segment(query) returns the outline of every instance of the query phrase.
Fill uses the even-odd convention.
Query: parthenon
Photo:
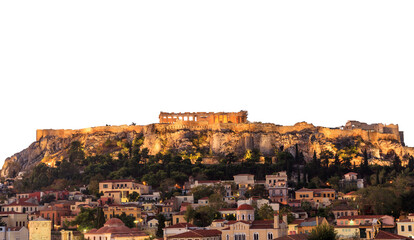
[[[177,121],[194,122],[208,122],[209,124],[220,123],[247,123],[247,115],[248,115],[247,111],[241,111],[239,112],[194,112],[174,113],[160,112],[159,119],[160,123],[173,123]]]

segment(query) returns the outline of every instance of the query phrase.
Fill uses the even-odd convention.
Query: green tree
[[[79,141],[73,141],[72,143],[71,141],[70,147],[68,151],[69,157],[69,161],[72,162],[81,162],[83,161],[85,157],[85,152],[84,154],[82,143]]]
[[[257,211],[257,216],[258,214],[259,219],[256,220],[262,220],[260,219],[266,220],[273,219],[274,217],[274,211],[272,207],[267,204],[263,204]]]
[[[135,222],[134,224],[135,218],[135,217],[128,215],[127,216],[125,212],[124,213],[123,211],[121,215],[117,215],[117,219],[118,217],[125,225],[127,227],[131,228],[136,227]]]
[[[188,205],[186,211],[184,215],[184,219],[188,222],[186,223],[191,222],[194,220],[196,213],[196,212],[191,205]]]
[[[131,202],[136,202],[138,201],[140,196],[138,192],[133,192],[129,194],[128,197],[128,201]]]
[[[97,209],[96,226],[97,230],[98,229],[104,226],[105,222],[105,218],[103,210],[101,207],[98,207]]]
[[[96,228],[97,224],[97,208],[81,208],[81,209],[80,213],[76,216],[75,220],[70,223],[70,225],[74,226],[78,225],[78,231],[82,232],[87,231],[93,228]]]
[[[336,230],[335,232],[334,226],[328,225],[330,224],[321,224],[312,230],[308,237],[308,240],[335,240],[339,239],[339,235],[338,237]]]
[[[205,227],[209,226],[216,217],[220,216],[220,213],[219,213],[213,208],[212,207],[207,205],[208,206],[203,206],[199,207],[195,210],[194,223],[194,225],[201,227]]]
[[[165,220],[166,220],[164,215],[160,214],[159,213],[156,217],[156,218],[158,221],[158,225],[156,233],[156,236],[160,238],[163,237],[163,228],[165,228]]]

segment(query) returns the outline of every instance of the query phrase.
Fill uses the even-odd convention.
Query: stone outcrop
[[[402,159],[407,154],[414,155],[414,148],[406,147],[401,143],[399,134],[374,132],[361,129],[352,129],[348,130],[319,127],[304,122],[298,123],[293,126],[282,126],[273,124],[253,123],[224,123],[210,124],[203,122],[192,122],[178,121],[172,124],[152,124],[144,126],[108,126],[88,128],[76,130],[37,130],[36,141],[27,148],[6,159],[1,172],[1,176],[8,176],[12,173],[28,170],[41,161],[54,167],[55,162],[67,158],[68,150],[72,141],[80,141],[83,145],[86,156],[109,153],[115,156],[121,149],[115,142],[120,141],[131,141],[138,136],[144,136],[143,148],[148,148],[151,155],[166,151],[179,152],[185,152],[189,154],[201,153],[205,158],[206,162],[211,163],[218,160],[227,153],[233,152],[238,156],[243,156],[247,149],[258,149],[265,156],[273,156],[276,150],[282,146],[293,154],[295,153],[295,144],[304,154],[305,160],[309,161],[312,157],[315,150],[318,154],[324,150],[337,151],[335,144],[342,139],[350,138],[359,140],[359,150],[366,149],[372,157],[372,162],[379,163],[385,161],[384,156],[392,150]]]

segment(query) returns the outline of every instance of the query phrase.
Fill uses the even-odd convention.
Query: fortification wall
[[[137,126],[122,125],[118,126],[105,126],[93,127],[81,129],[74,130],[70,129],[40,129],[36,130],[36,141],[39,141],[42,137],[53,136],[62,138],[66,138],[71,136],[75,134],[92,134],[98,132],[102,132],[104,131],[117,133],[122,132],[130,132],[128,131],[142,132],[144,128],[144,126]]]
[[[315,127],[314,125],[304,122],[298,123],[292,126],[283,126],[267,123],[241,123],[237,124],[233,123],[221,123],[209,124],[206,122],[198,122],[178,121],[171,124],[162,123],[143,126],[131,126],[127,125],[115,126],[104,126],[87,128],[75,130],[65,129],[38,129],[36,132],[36,141],[39,141],[43,137],[50,136],[54,136],[62,138],[66,138],[76,134],[91,134],[104,131],[116,133],[134,131],[138,133],[143,133],[156,131],[161,132],[182,130],[186,129],[196,131],[206,130],[215,131],[231,131],[239,133],[242,132],[253,132],[276,133],[285,134],[289,132],[299,132],[303,130],[308,129],[322,133],[328,138],[333,139],[341,137],[360,136],[365,141],[370,141],[375,142],[381,139],[395,140],[400,141],[400,132],[394,133],[383,133],[368,131],[360,129],[345,130],[339,129],[334,129],[322,127]]]

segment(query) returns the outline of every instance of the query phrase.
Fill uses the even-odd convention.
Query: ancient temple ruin
[[[206,122],[210,124],[219,123],[247,123],[247,115],[248,115],[247,111],[241,111],[239,112],[194,112],[174,113],[160,112],[159,119],[159,123],[173,123],[177,121],[194,122]]]

